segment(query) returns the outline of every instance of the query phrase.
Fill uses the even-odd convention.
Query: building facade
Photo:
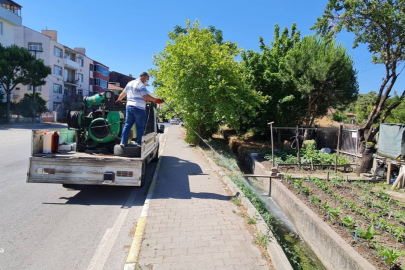
[[[45,65],[51,66],[52,74],[46,78],[46,84],[42,86],[36,87],[36,91],[41,93],[41,97],[47,101],[47,105],[50,112],[56,111],[60,114],[67,110],[72,102],[78,102],[82,100],[83,96],[91,95],[95,92],[102,92],[108,89],[108,82],[104,85],[103,81],[108,81],[108,67],[87,57],[85,48],[77,47],[73,49],[57,42],[57,31],[51,30],[44,30],[40,33],[29,28],[22,26],[15,29],[15,41],[16,45],[26,48],[38,59],[42,59]],[[14,91],[13,100],[17,102],[27,93],[33,93],[32,86],[18,85]]]
[[[0,0],[0,44],[5,47],[7,47],[15,44],[14,31],[14,27],[21,27],[22,23],[21,10],[22,7],[16,3],[12,1],[6,0]],[[0,87],[0,91],[3,95],[2,102],[6,102],[6,98],[5,91]]]
[[[5,47],[10,46],[14,44],[14,27],[20,27],[22,24],[21,9],[22,7],[13,1],[7,0],[0,0],[0,44]]]
[[[106,66],[98,62],[94,61],[93,62],[93,92],[96,93],[103,92],[108,89],[109,75],[109,68]]]

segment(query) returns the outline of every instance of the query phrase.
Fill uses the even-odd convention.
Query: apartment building
[[[0,0],[0,44],[5,47],[10,46],[14,44],[14,27],[20,27],[22,24],[21,10],[21,6],[14,2],[9,0]],[[6,98],[5,91],[0,87],[0,92],[4,93],[3,97],[2,102],[6,102]]]
[[[14,27],[20,27],[22,24],[21,9],[22,7],[13,1],[7,0],[0,0],[0,44],[5,47],[10,46],[14,44]]]
[[[38,59],[43,59],[45,65],[51,66],[52,74],[46,78],[46,84],[35,88],[37,92],[41,92],[41,96],[47,101],[47,105],[50,112],[56,111],[61,114],[64,109],[64,102],[80,101],[83,96],[87,96],[93,94],[93,92],[102,92],[108,89],[108,83],[103,83],[104,80],[108,79],[108,67],[87,57],[85,48],[77,47],[73,49],[58,42],[56,30],[42,30],[41,33],[24,26],[15,28],[15,41],[16,45],[26,48]],[[21,99],[25,93],[33,93],[32,86],[18,85],[14,91],[13,101],[17,101]]]

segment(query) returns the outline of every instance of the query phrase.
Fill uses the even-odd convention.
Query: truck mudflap
[[[138,159],[99,158],[95,157],[90,158],[36,157],[30,157],[27,178],[27,183],[46,183],[69,184],[98,185],[134,186],[141,186],[142,170],[142,160]]]

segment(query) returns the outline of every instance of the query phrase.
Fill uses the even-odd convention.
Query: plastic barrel
[[[52,137],[54,133],[53,131],[48,131],[50,132],[44,132],[43,149],[43,153],[52,153]]]

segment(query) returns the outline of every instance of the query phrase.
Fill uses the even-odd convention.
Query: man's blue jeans
[[[126,109],[126,118],[124,127],[122,132],[121,139],[121,143],[127,144],[130,131],[134,123],[135,123],[136,127],[137,139],[137,144],[140,146],[142,142],[142,137],[144,134],[145,125],[146,119],[146,114],[145,110],[140,109],[133,106],[127,106]]]

